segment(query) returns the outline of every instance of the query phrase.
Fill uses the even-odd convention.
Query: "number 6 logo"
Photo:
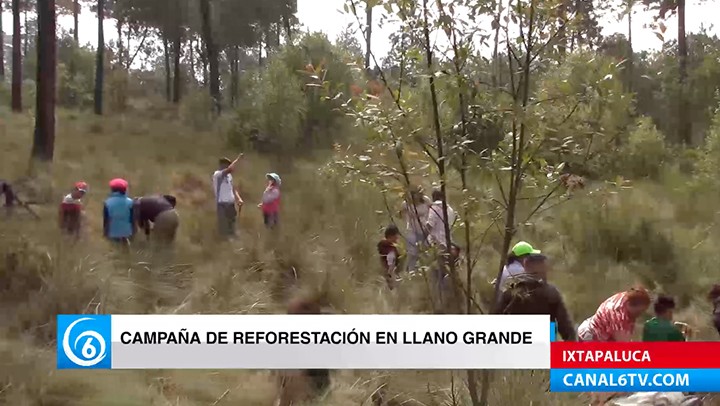
[[[106,344],[104,338],[98,332],[90,330],[85,331],[78,335],[71,348],[70,341],[70,337],[74,326],[81,322],[86,321],[94,320],[93,318],[85,317],[74,321],[68,327],[65,332],[63,339],[63,350],[68,359],[79,366],[86,367],[91,367],[101,362],[106,357]],[[80,352],[85,359],[79,358],[73,350],[77,348],[79,340],[86,338]],[[93,343],[93,339],[97,340],[99,346],[99,350]]]

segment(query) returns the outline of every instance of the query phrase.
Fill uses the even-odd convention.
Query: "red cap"
[[[126,191],[128,187],[128,182],[125,180],[121,178],[117,178],[112,180],[108,183],[111,189],[116,189],[124,191]]]
[[[76,182],[74,186],[76,190],[84,192],[87,192],[88,188],[88,187],[87,183],[83,181],[78,181],[80,182]]]

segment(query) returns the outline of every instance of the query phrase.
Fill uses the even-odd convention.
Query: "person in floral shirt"
[[[578,329],[578,335],[579,341],[630,341],[634,332],[636,320],[649,309],[651,301],[648,291],[643,288],[634,288],[618,293],[604,301],[599,307],[594,315],[584,321]]]

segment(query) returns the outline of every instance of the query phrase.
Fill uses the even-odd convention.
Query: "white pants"
[[[426,246],[426,239],[424,233],[421,231],[408,231],[406,239],[407,241],[407,271],[415,271],[419,257],[420,252],[420,248]]]

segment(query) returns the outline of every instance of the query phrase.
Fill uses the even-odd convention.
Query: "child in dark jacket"
[[[400,232],[397,226],[391,223],[385,230],[384,237],[386,237],[377,244],[378,252],[380,256],[381,265],[384,271],[384,277],[390,290],[394,289],[396,275],[399,263],[399,251],[396,245],[400,236]]]
[[[59,208],[59,226],[62,232],[69,235],[77,237],[80,233],[82,219],[83,205],[82,200],[86,193],[88,187],[86,183],[81,181],[76,183],[71,193],[65,196],[62,201]]]

